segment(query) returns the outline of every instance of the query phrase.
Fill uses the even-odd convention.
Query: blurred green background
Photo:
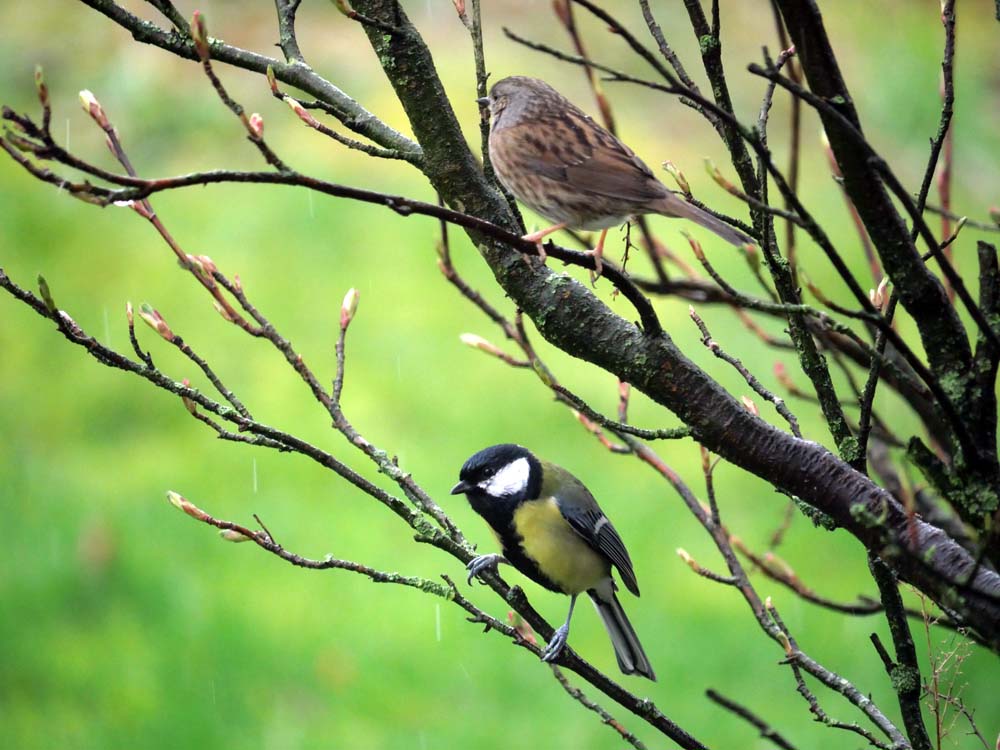
[[[178,400],[126,374],[102,367],[6,294],[0,296],[0,501],[7,549],[0,576],[0,720],[6,747],[278,748],[621,747],[618,737],[575,703],[529,654],[465,621],[459,609],[410,589],[375,585],[352,573],[301,571],[249,545],[230,545],[167,505],[163,492],[173,488],[218,517],[249,524],[257,512],[284,546],[309,557],[335,556],[430,578],[463,575],[457,562],[411,541],[411,533],[384,508],[305,459],[221,442],[189,417]],[[362,302],[349,336],[345,408],[363,435],[392,453],[486,551],[493,541],[463,500],[447,494],[465,457],[489,443],[517,440],[578,474],[599,498],[631,549],[644,597],[623,601],[661,680],[621,679],[713,748],[766,747],[753,730],[703,698],[710,686],[752,707],[801,748],[857,748],[860,738],[814,724],[777,647],[761,634],[738,594],[693,575],[673,554],[681,546],[707,567],[723,568],[710,542],[667,486],[639,462],[607,453],[532,377],[459,344],[462,331],[502,338],[437,272],[435,222],[286,188],[217,186],[159,195],[153,205],[187,252],[209,254],[227,275],[239,274],[250,296],[322,377],[330,377],[340,300],[349,287],[359,288]],[[103,341],[127,352],[124,302],[151,302],[261,419],[305,437],[391,489],[339,435],[277,353],[224,322],[148,225],[128,210],[97,209],[58,194],[3,158],[0,162],[0,266],[25,286],[43,272],[60,307]],[[76,104],[79,89],[92,89],[113,119],[140,174],[163,175],[217,167],[264,168],[236,121],[219,103],[196,65],[144,46],[80,3],[6,3],[0,41],[0,100],[35,113],[33,66],[43,64],[55,109],[53,130],[76,151],[112,169],[103,138]],[[915,191],[937,123],[941,35],[938,1],[824,3],[830,31],[870,137]],[[954,201],[959,211],[982,219],[1000,184],[1000,82],[992,1],[960,3]],[[367,159],[303,128],[257,76],[218,66],[234,97],[264,117],[270,143],[290,164],[326,179],[433,201],[431,189],[412,167]],[[726,164],[723,147],[697,116],[672,99],[614,84],[607,87],[623,137],[653,166],[668,157],[686,172],[697,196],[732,213],[742,209],[704,176],[702,157]],[[880,618],[845,618],[810,606],[758,575],[759,592],[772,597],[804,649],[899,717],[890,685],[867,638],[874,629],[889,641]],[[360,30],[326,3],[309,1],[300,11],[300,42],[312,65],[382,118],[406,131],[405,119]],[[495,78],[516,72],[539,75],[594,112],[582,71],[514,46],[501,35],[502,25],[569,49],[546,1],[484,2],[488,66]],[[847,533],[819,531],[798,516],[780,552],[806,583],[836,600],[874,592],[861,547]],[[471,143],[479,143],[470,44],[448,0],[404,2],[430,44]],[[722,2],[725,54],[738,111],[745,120],[755,117],[764,85],[743,71],[765,43],[777,52],[769,2]],[[731,465],[719,466],[717,484],[724,521],[751,546],[762,551],[785,509],[784,497]],[[868,285],[859,244],[819,147],[817,119],[805,114],[802,194]],[[272,4],[213,1],[179,6],[204,10],[213,36],[276,55]],[[956,678],[988,741],[1000,731],[997,657],[973,648]],[[701,309],[716,338],[774,389],[773,364],[785,356],[765,348],[726,310]],[[603,411],[615,410],[616,381],[542,344],[542,355],[566,384]],[[702,348],[682,302],[660,301],[659,312],[683,350],[739,395],[747,386]],[[697,49],[679,0],[652,4],[676,51],[701,83]],[[575,617],[571,645],[615,676],[614,658],[597,618],[585,607]],[[593,57],[641,75],[649,73],[616,38],[577,12]],[[496,304],[512,312],[471,245],[453,230],[455,265]],[[141,339],[165,373],[206,385],[188,362],[141,326]],[[657,447],[697,492],[703,491],[697,446],[685,440]],[[847,299],[815,247],[799,250],[810,277],[833,297]],[[736,284],[753,291],[747,270],[728,248],[705,239],[717,267]],[[563,617],[566,602],[508,571],[552,622]],[[911,414],[883,389],[877,408],[901,435],[917,429]],[[677,420],[636,394],[631,413],[636,425],[668,426]],[[787,101],[776,97],[771,142],[782,164],[786,157]],[[954,648],[952,635],[916,628],[920,658]],[[588,690],[651,747],[665,744],[640,721]],[[813,404],[792,402],[810,439],[828,439]],[[968,228],[956,246],[957,263],[973,280],[976,233]],[[676,224],[652,219],[660,238],[690,261]],[[836,719],[861,720],[839,697],[817,688],[823,705]],[[979,748],[960,718],[944,746]],[[502,618],[507,607],[478,585],[473,600]],[[637,8],[621,2],[621,17],[641,33]],[[627,317],[633,310],[621,299],[608,302]],[[127,6],[156,18],[143,2]]]

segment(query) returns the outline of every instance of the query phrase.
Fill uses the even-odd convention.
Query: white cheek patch
[[[522,457],[506,465],[491,477],[478,485],[488,495],[496,497],[514,495],[524,490],[528,484],[530,465],[527,458]]]

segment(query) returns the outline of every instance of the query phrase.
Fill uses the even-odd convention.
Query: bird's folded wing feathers
[[[617,568],[626,587],[630,591],[638,597],[639,590],[629,555],[620,536],[604,513],[600,511],[595,500],[593,509],[584,509],[577,507],[567,507],[562,504],[558,504],[561,512],[571,526],[585,541],[606,558]]]
[[[578,121],[582,114],[509,127],[497,134],[506,140],[506,148],[514,151],[512,160],[546,177],[561,182],[572,182],[575,191],[643,204],[664,197],[669,191],[656,179],[651,171],[630,149],[607,132],[596,133]],[[541,128],[549,129],[550,137],[536,137],[533,133]],[[590,137],[600,137],[601,149],[589,141]]]

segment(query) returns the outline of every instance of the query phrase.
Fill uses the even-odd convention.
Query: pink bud
[[[218,268],[212,259],[206,255],[189,255],[187,257],[188,261],[199,267],[206,275],[210,276],[217,272]]]
[[[263,136],[264,122],[262,116],[258,113],[252,113],[248,122],[249,127],[254,136],[259,139]]]
[[[233,318],[228,310],[217,301],[213,300],[213,306],[216,311],[228,322],[233,322]]]
[[[181,395],[182,402],[190,414],[195,415],[197,412],[197,404],[188,397]],[[186,388],[190,388],[191,384],[189,378],[184,378],[182,381],[182,385]]]
[[[485,339],[475,334],[467,333],[460,334],[460,341],[464,344],[471,347],[499,357],[505,356],[505,354],[501,349]]]
[[[704,262],[705,256],[702,246],[698,240],[685,230],[682,229],[681,232],[687,240],[695,256],[700,262]]]
[[[160,313],[145,302],[140,307],[140,317],[154,330],[163,338],[170,343],[176,338]]]
[[[707,172],[717,184],[728,192],[739,195],[740,191],[735,186],[732,182],[725,178],[714,162],[710,158],[705,158],[704,163]]]
[[[210,516],[178,493],[171,491],[167,491],[167,500],[175,507],[192,517],[202,521],[210,520]]]
[[[284,96],[283,100],[301,120],[311,127],[316,128],[319,124],[317,120],[302,106],[300,102],[293,98],[288,96]]]
[[[513,611],[508,611],[507,616],[508,621],[518,634],[522,640],[537,646],[537,640],[534,632],[531,626],[517,613]]]
[[[204,18],[202,14],[199,10],[194,10],[191,26],[191,32],[192,38],[195,48],[200,60],[204,61],[208,59],[210,55],[208,37]]]
[[[102,129],[110,129],[110,124],[101,105],[91,91],[85,89],[79,92],[79,98],[83,108]]]
[[[44,78],[43,70],[40,64],[35,68],[35,82],[39,100],[42,106],[47,108],[49,105],[49,93]]]
[[[794,389],[794,384],[787,372],[785,365],[780,362],[776,362],[774,366],[774,373],[776,378],[781,385],[788,389]]]
[[[220,537],[225,541],[236,543],[251,541],[251,538],[240,532],[232,529],[223,529],[219,531]]]
[[[140,216],[148,220],[152,219],[154,215],[145,201],[130,201],[129,207],[133,210]]]
[[[359,301],[359,291],[355,288],[351,288],[346,294],[343,300],[341,310],[340,323],[341,329],[346,329],[355,315]]]
[[[759,411],[757,406],[751,399],[746,396],[742,396],[741,399],[743,404],[747,411],[751,413],[756,416],[759,416]]]
[[[342,14],[352,19],[357,17],[357,13],[347,0],[333,0],[336,7]]]
[[[40,295],[48,311],[53,314],[57,312],[57,308],[52,297],[49,287],[46,280],[41,274],[37,278]]]
[[[573,27],[573,22],[568,0],[553,0],[552,4],[553,10],[565,28],[570,29]]]
[[[886,294],[886,288],[889,280],[888,277],[883,277],[876,289],[869,289],[869,297],[870,301],[875,308],[881,312],[884,312],[888,303],[888,298]]]
[[[671,175],[682,191],[686,195],[691,195],[690,187],[683,172],[676,167],[671,161],[667,160],[662,163],[663,168]]]

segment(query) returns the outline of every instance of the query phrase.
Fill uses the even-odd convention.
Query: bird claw
[[[605,241],[608,229],[604,229],[601,233],[598,241],[595,247],[587,253],[594,258],[594,268],[590,273],[591,286],[595,286],[597,281],[602,274],[603,266],[603,254]]]
[[[497,567],[504,559],[501,555],[495,553],[476,556],[466,566],[468,571],[467,582],[470,586],[474,577],[478,577],[482,572],[496,572]]]
[[[543,246],[542,240],[549,235],[566,227],[566,223],[559,223],[547,228],[543,229],[525,235],[520,239],[531,242],[535,245],[539,259],[544,266],[547,258],[547,254]]]
[[[553,634],[542,655],[542,660],[548,663],[554,662],[561,654],[567,642],[569,630],[568,626],[564,624],[557,629]]]
[[[598,252],[597,250],[591,250],[588,254],[592,255],[595,260],[595,268],[589,271],[591,285],[595,286],[598,279],[601,277],[603,269],[602,256],[602,252]]]
[[[534,258],[537,257],[541,265],[545,266],[547,258],[547,254],[541,241],[537,241],[535,245],[537,252],[537,256],[532,256],[526,253],[522,255],[524,262],[530,266]]]

